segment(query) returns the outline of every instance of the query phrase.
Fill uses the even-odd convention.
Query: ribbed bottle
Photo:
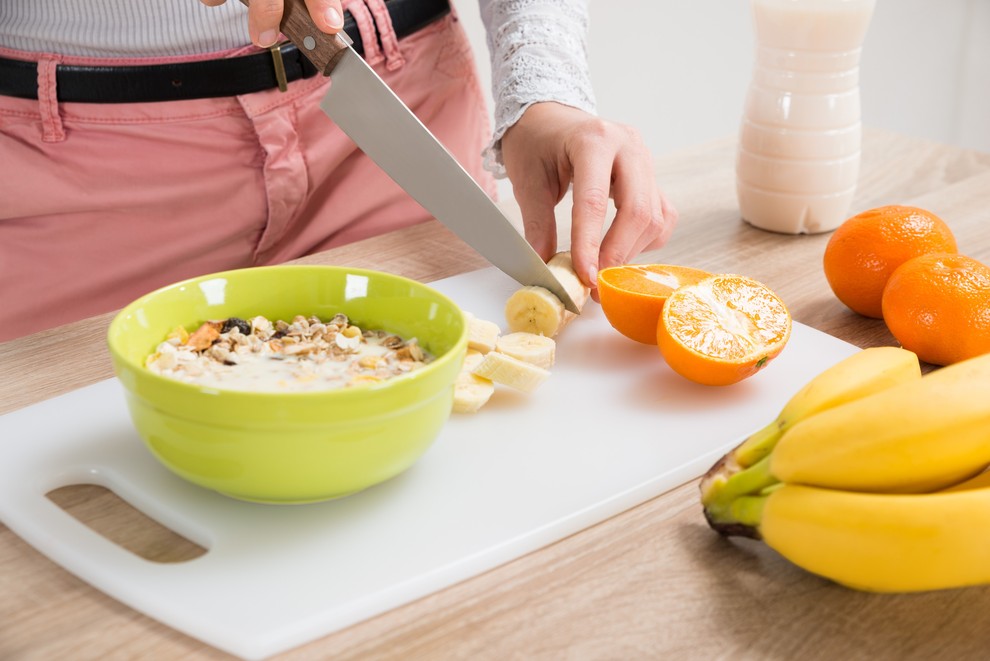
[[[861,152],[861,113],[859,71],[861,50],[876,0],[751,0],[756,39],[755,64],[744,107],[736,164],[737,192],[741,215],[749,224],[771,231],[794,234],[832,231],[848,217],[858,180]]]

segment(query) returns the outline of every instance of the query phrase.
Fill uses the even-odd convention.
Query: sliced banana
[[[476,375],[468,371],[462,371],[455,380],[453,405],[452,412],[457,413],[472,413],[476,412],[489,401],[494,392],[494,385],[492,381]]]
[[[562,302],[551,292],[544,288],[536,286],[526,286],[513,293],[508,300],[505,307],[505,315],[509,330],[513,332],[526,332],[540,334],[549,337],[555,336],[563,326],[565,309]]]
[[[479,351],[469,349],[465,357],[462,369],[455,380],[454,388],[453,413],[474,413],[487,403],[494,392],[494,383],[490,380],[473,374],[472,370],[480,364],[484,357]]]
[[[550,374],[548,370],[496,351],[486,354],[480,364],[473,369],[473,374],[500,384],[528,393],[532,392],[547,379]]]
[[[464,314],[468,322],[468,348],[474,350],[481,352],[483,354],[495,349],[496,343],[501,333],[500,327],[494,322],[478,318],[470,312],[464,311]]]
[[[484,353],[469,348],[466,353],[465,357],[462,364],[462,371],[471,371],[480,364],[484,357]]]
[[[509,330],[513,332],[526,332],[540,334],[552,338],[576,315],[566,310],[560,300],[550,291],[541,287],[529,286],[517,290],[506,303],[505,314]],[[556,254],[548,263],[548,267],[571,297],[580,310],[586,302],[590,292],[589,288],[583,285],[574,270],[569,251]]]
[[[545,369],[552,367],[555,361],[555,351],[556,343],[552,338],[542,335],[525,332],[515,332],[500,337],[496,344],[495,350],[501,353]]]
[[[581,282],[573,266],[570,250],[555,254],[549,261],[548,266],[549,270],[557,277],[580,311],[588,300],[591,290]]]

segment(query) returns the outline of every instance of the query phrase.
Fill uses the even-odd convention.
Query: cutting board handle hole
[[[87,484],[76,484],[60,487],[47,493],[46,497],[63,510],[98,534],[121,547],[147,560],[158,563],[177,563],[190,561],[206,554],[206,549],[154,520],[129,504],[111,490],[99,485]]]

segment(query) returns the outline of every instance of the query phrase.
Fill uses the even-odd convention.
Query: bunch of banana
[[[769,455],[785,432],[798,423],[818,413],[887,389],[897,384],[920,379],[921,371],[917,356],[911,352],[897,347],[876,347],[860,351],[834,365],[818,375],[791,397],[774,420],[752,435],[718,461],[703,478],[701,484],[703,505],[709,505],[716,496],[727,498],[752,491],[752,486],[741,484],[754,476],[754,471],[739,477],[740,472],[757,464]],[[731,478],[733,484],[725,486]]]
[[[718,533],[759,538],[798,566],[856,589],[889,592],[919,591],[990,583],[990,419],[990,353],[937,370],[920,378],[909,377],[874,392],[819,411],[789,426],[766,455],[744,467],[734,457],[720,462],[706,478],[702,497],[708,522]]]

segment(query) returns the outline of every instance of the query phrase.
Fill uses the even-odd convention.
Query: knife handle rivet
[[[303,46],[308,50],[313,50],[316,45],[316,40],[311,36],[306,36],[303,40]]]

